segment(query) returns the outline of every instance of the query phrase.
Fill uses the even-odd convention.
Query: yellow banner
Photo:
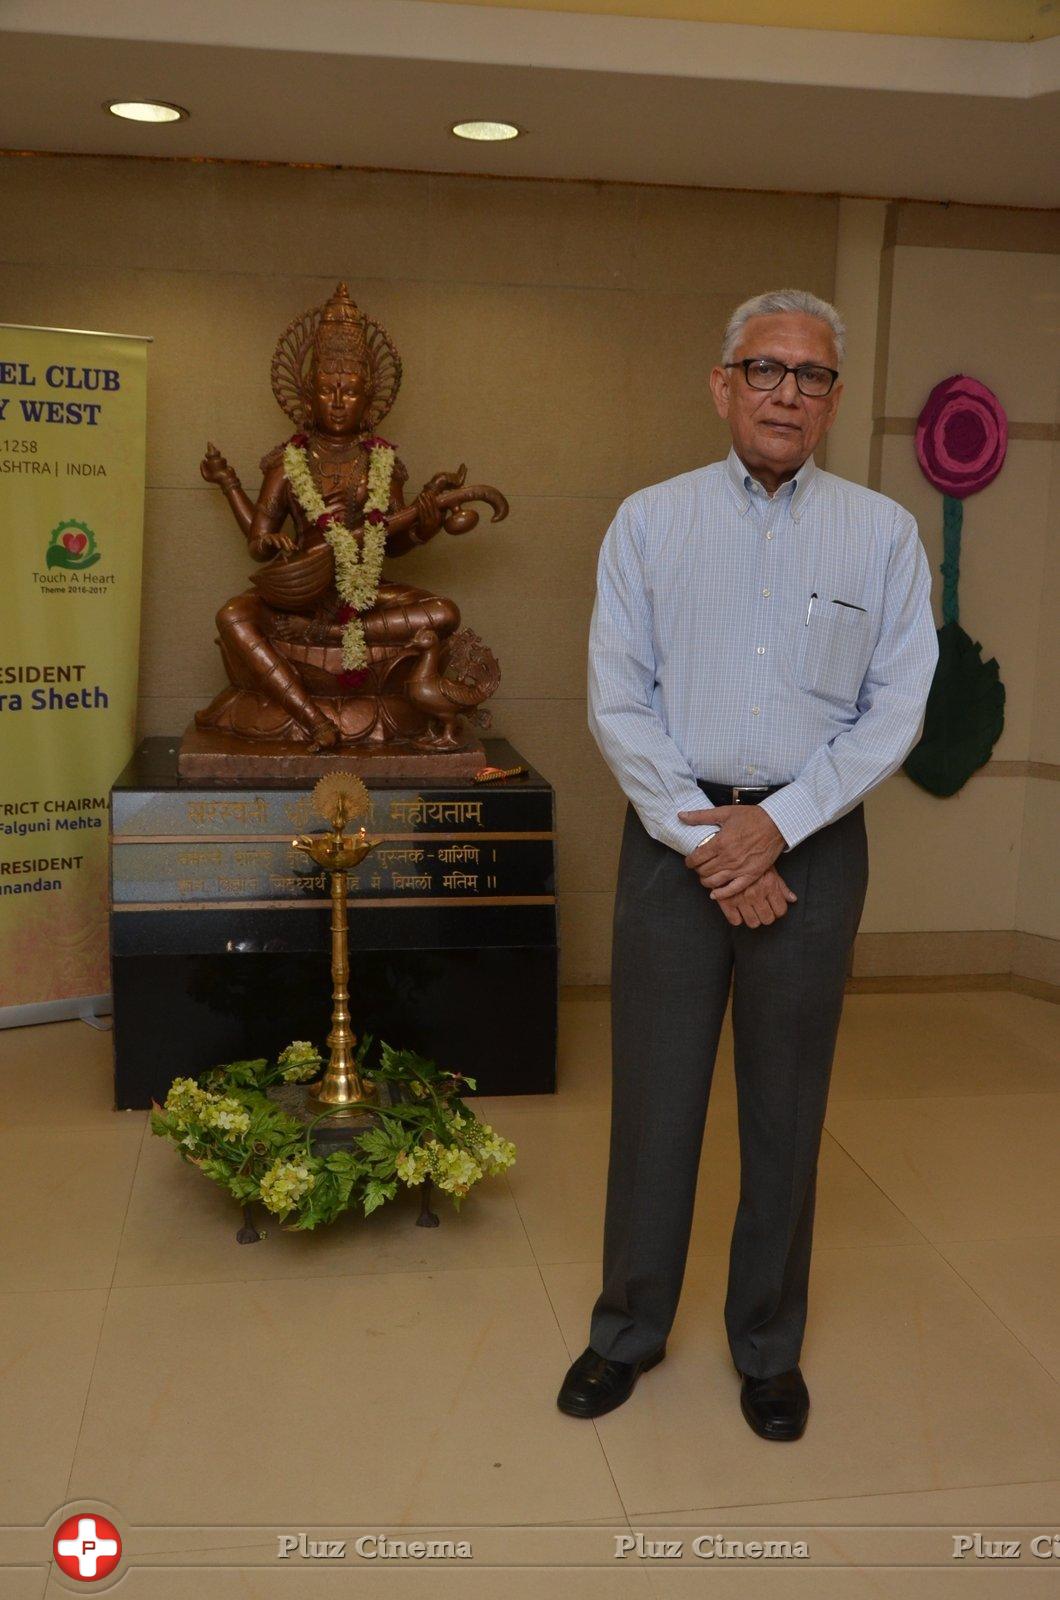
[[[108,951],[108,797],[110,787],[133,751],[138,662],[145,458],[146,342],[124,336],[0,325],[0,942],[0,1026],[7,1008],[106,995],[110,989]]]

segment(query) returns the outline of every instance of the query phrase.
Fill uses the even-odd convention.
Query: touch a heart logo
[[[92,566],[101,558],[94,533],[86,523],[71,519],[62,522],[51,532],[46,559],[47,568],[60,568],[73,571],[82,571]]]

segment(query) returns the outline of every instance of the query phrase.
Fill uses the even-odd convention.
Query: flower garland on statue
[[[307,451],[308,437],[303,433],[295,433],[284,448],[284,469],[297,501],[311,522],[323,532],[334,556],[336,590],[344,603],[337,616],[344,625],[342,640],[342,664],[347,673],[360,673],[368,664],[367,647],[362,623],[356,613],[366,611],[374,602],[378,592],[387,533],[386,514],[388,509],[396,451],[391,442],[374,435],[363,440],[369,450],[368,492],[363,511],[363,527],[359,537],[335,513],[329,512],[311,474]]]

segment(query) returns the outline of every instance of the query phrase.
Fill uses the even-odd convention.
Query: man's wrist
[[[759,808],[769,816],[785,841],[783,854],[792,849],[820,826],[821,822],[812,803],[795,781],[779,789],[759,803]]]

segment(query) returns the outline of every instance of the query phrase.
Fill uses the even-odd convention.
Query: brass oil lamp
[[[344,833],[346,823],[358,817],[368,815],[371,808],[367,789],[361,779],[349,772],[333,772],[320,779],[311,793],[315,811],[330,825],[327,834],[301,835],[292,840],[292,847],[305,853],[331,876],[331,943],[332,1009],[331,1030],[326,1038],[330,1056],[323,1078],[306,1089],[306,1110],[331,1113],[334,1119],[364,1117],[367,1103],[378,1099],[376,1085],[366,1085],[357,1070],[355,1055],[356,1036],[351,1027],[348,989],[349,967],[347,903],[347,873],[367,856],[379,841],[368,837],[363,824],[354,835]]]

